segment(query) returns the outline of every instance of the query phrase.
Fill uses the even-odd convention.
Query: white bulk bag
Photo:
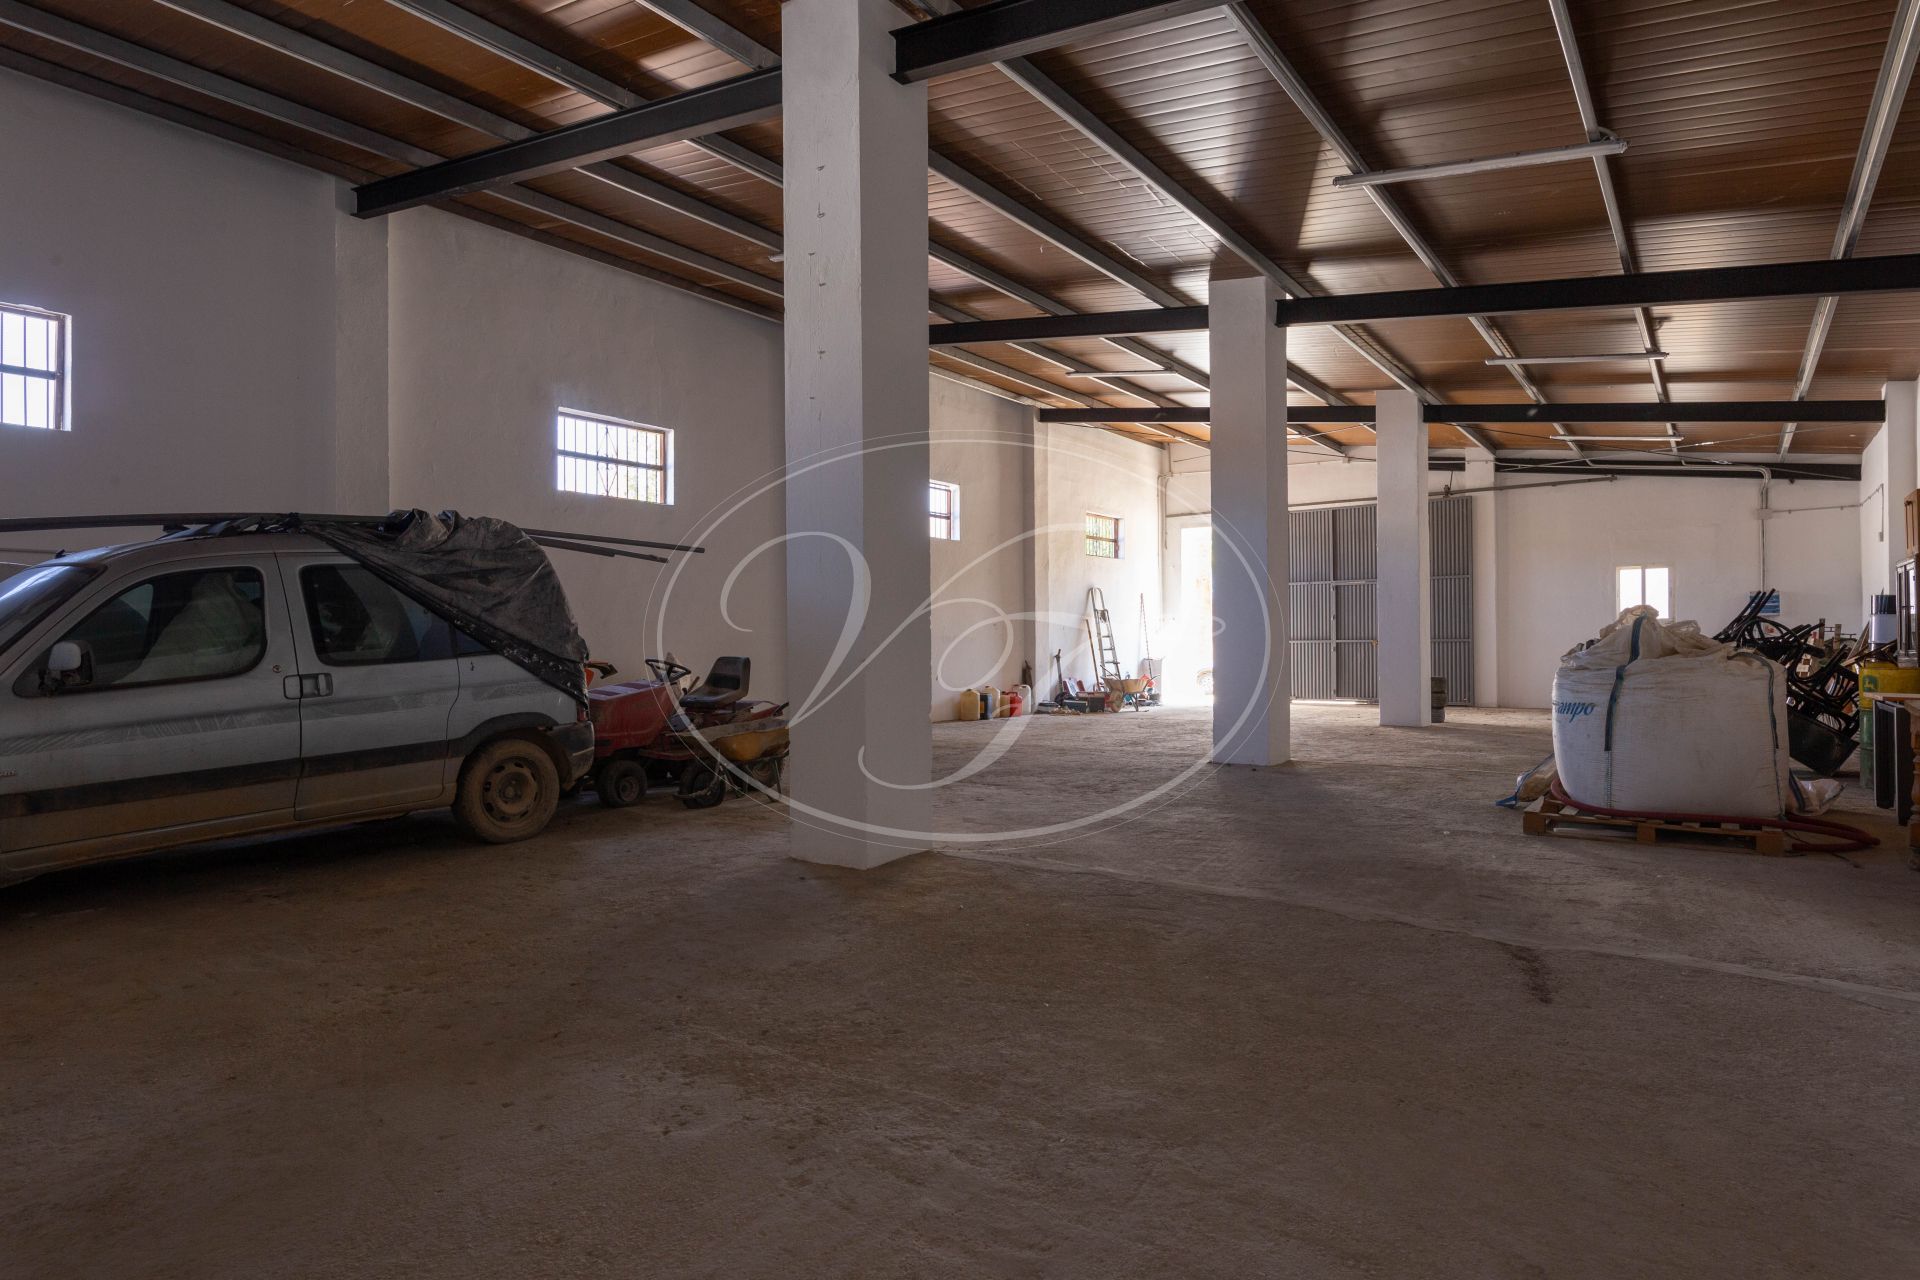
[[[1652,608],[1642,606],[1627,610],[1595,640],[1564,655],[1554,685],[1553,739],[1560,783],[1570,798],[1605,808],[1747,817],[1780,817],[1791,805],[1785,674],[1775,663],[1703,637],[1694,623],[1661,624]]]

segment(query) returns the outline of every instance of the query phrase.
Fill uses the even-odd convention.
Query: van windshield
[[[67,564],[30,567],[0,581],[0,653],[4,652],[22,635],[36,625],[54,609],[72,597],[97,572],[92,567]]]

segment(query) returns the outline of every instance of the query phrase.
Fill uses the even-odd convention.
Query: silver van
[[[544,828],[560,798],[593,764],[593,729],[574,699],[473,640],[354,561],[307,535],[269,533],[219,537],[174,537],[63,556],[0,577],[0,882],[89,861],[230,836],[377,818],[448,805],[466,831],[489,843],[525,839]]]

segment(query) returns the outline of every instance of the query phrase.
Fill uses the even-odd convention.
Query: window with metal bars
[[[1087,513],[1085,527],[1085,550],[1087,555],[1098,558],[1117,559],[1122,557],[1121,520],[1117,517]]]
[[[929,527],[930,537],[936,540],[959,540],[958,505],[958,486],[947,482],[930,481],[928,494],[929,508]]]
[[[0,302],[0,426],[62,431],[68,429],[68,316]]]
[[[673,503],[672,432],[661,428],[563,409],[557,414],[557,486],[560,491],[663,504]]]

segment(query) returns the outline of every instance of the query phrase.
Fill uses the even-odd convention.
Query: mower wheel
[[[724,800],[728,787],[727,778],[705,762],[694,762],[687,765],[681,775],[678,797],[683,805],[690,809],[703,809],[717,806]]]
[[[644,799],[647,789],[647,777],[642,764],[630,759],[610,758],[598,764],[593,774],[594,786],[601,804],[610,808],[630,807]]]

